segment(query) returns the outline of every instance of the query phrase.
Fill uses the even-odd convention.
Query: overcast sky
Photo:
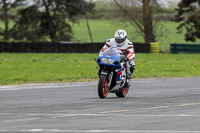
[[[169,6],[171,3],[175,3],[178,4],[181,0],[158,0],[158,1],[161,1],[159,3],[162,4],[164,7],[169,7]],[[161,3],[160,3],[161,2]]]

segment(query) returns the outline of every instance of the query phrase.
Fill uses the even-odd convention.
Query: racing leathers
[[[104,46],[101,50],[100,53],[103,49],[104,50],[110,47],[116,47],[121,50],[122,54],[120,57],[126,61],[127,71],[127,75],[128,79],[130,79],[132,75],[135,68],[135,62],[134,64],[135,58],[134,47],[132,42],[130,42],[127,38],[120,46],[115,40],[115,38],[110,38],[112,39],[108,39]]]

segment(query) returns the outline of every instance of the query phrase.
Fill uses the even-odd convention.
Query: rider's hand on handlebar
[[[122,55],[120,55],[120,60],[127,62],[126,61],[128,60],[126,56]]]

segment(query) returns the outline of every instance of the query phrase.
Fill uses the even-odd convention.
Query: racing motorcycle
[[[129,88],[129,86],[126,81],[127,81],[126,63],[121,57],[120,59],[121,51],[116,47],[111,47],[109,48],[100,52],[96,61],[98,65],[98,74],[99,78],[98,89],[98,94],[100,98],[106,98],[109,92],[110,93],[115,93],[117,97],[124,97],[127,95]]]

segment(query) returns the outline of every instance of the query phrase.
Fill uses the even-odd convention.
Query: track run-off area
[[[131,86],[127,95],[125,98],[119,98],[114,95],[116,94],[109,93],[107,99],[99,99],[97,92],[97,88],[98,82],[87,82],[65,83],[35,84],[20,85],[4,86],[0,86],[0,132],[43,132],[47,133],[56,132],[98,132],[102,133],[107,132],[124,133],[128,132],[139,133],[200,133],[200,77],[192,77],[190,78],[178,78],[132,79]]]

